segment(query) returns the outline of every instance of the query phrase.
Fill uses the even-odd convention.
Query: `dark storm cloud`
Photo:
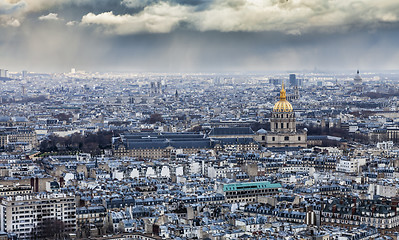
[[[52,13],[64,15],[66,20],[80,22],[82,26],[91,24],[96,26],[102,31],[109,34],[135,34],[143,32],[158,33],[172,32],[183,26],[189,29],[199,31],[210,31],[233,32],[239,31],[250,32],[277,31],[289,34],[302,34],[315,31],[332,33],[350,31],[359,27],[365,27],[371,29],[378,29],[385,23],[397,24],[399,20],[399,2],[394,0],[348,0],[344,1],[332,0],[200,0],[194,1],[184,0],[39,0],[1,0],[0,11],[6,12],[19,5],[20,10],[16,11],[15,18],[22,23],[26,14],[35,13],[41,13],[45,15]]]
[[[148,6],[167,2],[167,3],[177,5],[187,5],[196,7],[197,10],[202,10],[210,6],[214,0],[194,0],[196,1],[190,0],[122,0],[121,4],[129,8],[140,8],[142,9]]]
[[[271,0],[267,1],[259,0],[231,0],[191,1],[198,4],[185,4],[187,1],[123,0],[122,4],[132,8],[137,8],[145,6],[142,10],[134,14],[117,14],[111,10],[99,14],[89,13],[82,18],[82,23],[98,25],[104,32],[112,34],[134,34],[140,32],[171,32],[183,25],[197,31],[210,31],[233,32],[240,31],[249,32],[278,31],[289,34],[301,34],[315,31],[332,33],[349,31],[361,27],[367,27],[371,29],[378,29],[384,23],[397,23],[399,19],[399,2],[392,0],[382,0],[378,1],[366,0],[349,0],[345,1],[327,0]]]
[[[0,68],[37,70],[44,71],[66,71],[72,67],[89,70],[158,71],[250,71],[322,68],[327,69],[344,69],[365,68],[385,69],[396,68],[399,61],[399,50],[396,42],[399,37],[398,31],[399,2],[392,0],[349,0],[345,1],[331,0],[203,0],[196,1],[186,0],[26,0],[0,0],[0,12],[4,13],[0,17]]]
[[[399,58],[398,50],[396,46],[396,40],[399,34],[379,31],[374,33],[355,32],[348,34],[337,34],[333,36],[324,34],[313,34],[297,36],[283,34],[278,32],[268,33],[222,33],[214,31],[205,33],[191,32],[181,32],[171,35],[158,34],[154,37],[149,39],[145,34],[133,37],[117,38],[118,45],[125,46],[131,43],[135,46],[128,49],[120,48],[113,52],[108,53],[109,58],[118,62],[119,66],[131,66],[131,70],[145,69],[151,71],[157,70],[162,71],[263,71],[298,69],[314,70],[314,68],[332,70],[364,68],[375,69],[394,69]],[[132,57],[119,58],[123,55]]]

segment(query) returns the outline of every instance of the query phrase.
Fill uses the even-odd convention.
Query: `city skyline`
[[[0,0],[0,7],[0,41],[0,67],[12,71],[26,70],[37,72],[67,72],[72,68],[94,71],[116,71],[197,72],[260,71],[339,70],[368,69],[376,71],[396,70],[399,59],[399,49],[395,41],[399,36],[399,3],[387,0],[377,2],[368,0],[339,2],[326,0],[319,2],[308,0],[286,1],[271,1],[239,0],[235,1],[215,0],[190,2],[182,0],[166,1],[140,1],[128,0],[114,1],[106,0],[98,1],[30,0],[20,1]]]
[[[399,1],[393,0],[58,0],[0,0],[0,165],[0,240],[29,239],[52,239],[147,240],[176,239],[233,240],[237,239],[264,240],[268,239],[341,240],[399,239],[399,67]]]

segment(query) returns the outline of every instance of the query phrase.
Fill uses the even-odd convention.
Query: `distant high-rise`
[[[277,85],[281,85],[282,82],[281,79],[270,78],[269,81],[270,84]]]
[[[291,87],[298,86],[296,76],[295,74],[290,74],[289,77],[289,83]]]
[[[4,69],[0,69],[0,78],[9,78],[9,75],[8,70]]]
[[[76,69],[75,68],[71,68],[71,69],[70,73],[75,74],[76,73]]]
[[[157,94],[162,93],[162,82],[160,81],[158,81],[156,85],[156,92],[159,93]]]
[[[155,95],[156,91],[156,83],[155,82],[151,82],[150,85],[150,95],[153,96]]]
[[[290,74],[289,77],[289,84],[291,88],[301,87],[303,83],[302,79],[296,78],[296,74]]]
[[[220,77],[216,77],[213,82],[215,86],[216,84],[216,86],[219,85],[220,85],[221,81],[220,82]]]
[[[24,70],[22,72],[22,77],[25,78],[27,77],[28,73],[28,71]]]

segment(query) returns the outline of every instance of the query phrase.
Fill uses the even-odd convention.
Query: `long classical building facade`
[[[250,128],[246,129],[242,128],[225,128],[223,129],[215,129],[213,130],[219,134],[211,135],[213,134],[208,135],[195,133],[133,133],[123,134],[118,138],[113,138],[113,147],[114,155],[120,157],[132,157],[148,159],[170,158],[179,154],[195,154],[202,150],[211,150],[215,152],[227,150],[248,152],[259,149],[259,145],[253,138],[248,136],[255,136],[255,135]],[[252,133],[252,135],[247,135]]]

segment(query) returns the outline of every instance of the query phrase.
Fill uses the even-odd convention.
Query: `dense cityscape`
[[[329,73],[323,72],[283,73],[177,74],[147,73],[92,73],[71,69],[69,73],[43,74],[27,72],[10,72],[1,69],[0,114],[0,200],[0,239],[301,239],[396,239],[399,226],[398,194],[399,164],[398,160],[399,122],[398,103],[399,89],[397,72],[361,72]]]
[[[0,240],[156,240],[161,239],[248,240],[399,240],[399,0],[70,0],[0,0]]]

